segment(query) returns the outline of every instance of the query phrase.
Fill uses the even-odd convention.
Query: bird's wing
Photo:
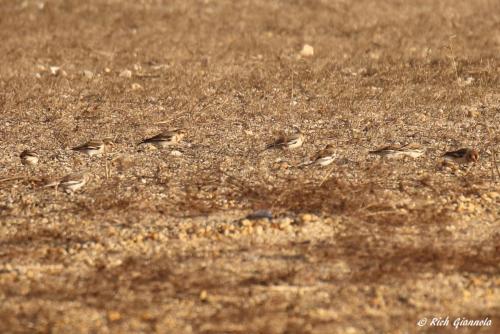
[[[459,158],[465,156],[467,152],[467,149],[460,149],[460,150],[448,152],[443,155],[444,156]]]

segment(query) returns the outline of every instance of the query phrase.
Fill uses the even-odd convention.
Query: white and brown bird
[[[425,149],[420,145],[416,143],[411,143],[401,146],[388,146],[375,150],[369,152],[369,154],[377,155],[382,157],[393,158],[398,158],[406,156],[413,158],[417,158],[421,156],[425,153]]]
[[[39,158],[38,154],[36,152],[28,150],[24,150],[20,155],[21,163],[24,165],[32,166],[38,164]]]
[[[114,146],[113,142],[109,139],[105,138],[107,139],[101,140],[91,140],[79,146],[72,148],[73,151],[79,152],[85,154],[89,156],[94,156],[103,154],[106,150],[107,145],[108,146]]]
[[[165,148],[179,143],[184,137],[186,133],[185,129],[171,129],[173,130],[168,130],[161,133],[155,136],[145,139],[137,145],[147,144],[151,144],[158,148]]]
[[[320,151],[315,155],[311,158],[312,164],[322,166],[326,166],[331,164],[334,160],[336,155],[335,153],[335,149],[334,145],[330,144],[327,144],[325,148]]]
[[[479,153],[475,149],[469,148],[463,148],[461,149],[447,152],[442,156],[445,160],[452,161],[459,164],[463,164],[474,163],[478,161],[479,159]]]
[[[305,139],[305,137],[303,133],[298,129],[297,128],[297,132],[293,134],[289,135],[284,135],[278,138],[272,143],[267,145],[265,149],[263,150],[276,149],[293,149],[301,147]]]
[[[316,165],[317,166],[321,166],[321,167],[330,165],[335,159],[336,156],[335,149],[334,145],[330,144],[328,144],[323,149],[319,151],[307,161],[298,165],[297,167],[308,166]]]
[[[44,187],[48,187],[55,186],[56,188],[60,187],[67,193],[73,193],[83,187],[90,179],[90,175],[85,172],[81,173],[75,173],[69,174],[60,179],[46,184]]]

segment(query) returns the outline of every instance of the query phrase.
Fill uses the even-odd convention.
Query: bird
[[[305,137],[303,133],[298,129],[297,128],[297,132],[293,134],[289,135],[285,135],[278,138],[272,143],[267,145],[265,149],[264,150],[279,148],[284,149],[293,149],[301,147],[305,139]]]
[[[393,158],[397,158],[407,156],[413,158],[417,158],[423,155],[425,151],[419,144],[415,143],[410,143],[405,145],[399,146],[388,146],[375,150],[369,152],[369,154],[378,155],[382,157]]]
[[[324,166],[330,165],[334,160],[335,156],[334,145],[330,144],[329,144],[325,146],[325,148],[320,151],[314,156],[311,158],[312,164],[318,165],[323,167]]]
[[[87,155],[90,156],[100,155],[105,152],[106,148],[106,146],[114,146],[113,142],[109,139],[105,138],[107,139],[101,140],[96,140],[94,139],[87,142],[79,146],[72,148],[73,151],[79,152]]]
[[[163,132],[154,136],[143,140],[137,145],[147,144],[151,144],[158,148],[165,148],[172,145],[178,144],[184,137],[186,133],[185,129],[172,129]]]
[[[28,150],[24,150],[20,155],[21,162],[23,165],[27,165],[32,166],[38,164],[39,158],[38,154],[36,152]]]
[[[334,160],[335,158],[334,144],[327,144],[323,149],[319,151],[307,161],[298,165],[297,167],[307,166],[312,165],[318,165],[322,167],[330,165]]]
[[[449,151],[442,155],[442,157],[446,160],[452,161],[459,164],[467,164],[473,162],[477,162],[479,159],[479,154],[475,149],[469,148],[461,148],[461,149],[454,151]]]
[[[83,187],[90,179],[90,175],[85,172],[80,173],[75,173],[69,174],[60,179],[46,184],[44,187],[48,187],[55,186],[56,188],[61,187],[67,193],[71,194]]]

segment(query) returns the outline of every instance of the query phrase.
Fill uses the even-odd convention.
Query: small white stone
[[[133,91],[134,90],[142,90],[143,88],[140,84],[136,83],[132,83],[131,87]]]
[[[305,44],[300,52],[300,56],[305,57],[312,57],[314,54],[314,49],[311,45],[307,44]]]
[[[132,76],[132,72],[130,70],[126,69],[121,72],[120,71],[119,77],[127,78],[131,78]]]
[[[169,153],[171,154],[169,155],[176,156],[178,157],[183,155],[183,153],[177,150],[173,150]]]
[[[51,74],[53,75],[57,75],[59,73],[60,69],[60,67],[58,66],[50,66],[49,69]]]

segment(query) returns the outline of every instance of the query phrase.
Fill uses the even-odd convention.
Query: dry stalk
[[[456,76],[457,82],[457,84],[459,79],[458,66],[456,60],[456,59],[453,48],[452,40],[457,37],[455,36],[457,35],[453,35],[449,37],[449,45],[448,47],[450,51],[450,57],[454,71]]]
[[[2,183],[12,181],[27,179],[27,177],[25,176],[20,176],[16,177],[12,177],[8,178],[0,179],[0,183]]]
[[[491,146],[491,170],[492,182],[495,183],[496,181],[496,177],[500,178],[500,171],[499,169],[496,155],[497,153],[495,145],[493,143],[495,142],[494,138],[494,134],[490,127],[489,127],[487,123],[484,123],[484,126],[488,135],[490,144]]]
[[[329,176],[330,178],[330,176],[333,171],[335,167],[336,166],[334,166],[330,168],[326,174],[322,179],[318,186],[321,187],[327,179]]]

